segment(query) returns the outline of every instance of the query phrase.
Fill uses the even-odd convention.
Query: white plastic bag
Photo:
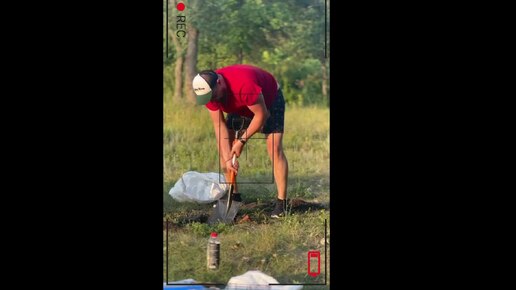
[[[186,285],[180,285],[182,286],[176,285],[169,285],[172,284],[197,284],[199,283],[195,280],[190,278],[191,279],[186,279],[178,281],[168,282],[168,285],[166,281],[163,284],[163,290],[205,290],[206,288],[201,285],[190,285],[192,286]]]
[[[225,183],[225,176],[222,174],[212,172],[208,173],[201,173],[194,171],[188,171],[179,179],[171,189],[169,193],[174,199],[180,202],[186,202],[209,203],[216,201],[222,197],[228,189],[228,184]]]
[[[256,270],[252,271],[248,271],[242,275],[233,277],[228,281],[227,285],[226,290],[298,290],[304,287],[301,285],[268,285],[278,283],[278,281],[272,277],[267,275],[260,271]]]

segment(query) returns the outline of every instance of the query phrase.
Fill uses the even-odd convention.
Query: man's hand
[[[243,146],[244,144],[240,141],[238,140],[233,144],[230,155],[233,156],[234,153],[237,157],[240,157],[241,151],[242,153]]]
[[[226,167],[229,174],[230,171],[234,172],[235,175],[239,174],[238,173],[239,164],[237,159],[235,157],[235,162],[233,166],[232,160],[233,158],[230,159],[226,161]],[[232,154],[231,156],[233,156]],[[229,180],[228,181],[229,183]]]

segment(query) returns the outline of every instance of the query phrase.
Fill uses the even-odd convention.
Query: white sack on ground
[[[265,274],[260,271],[254,270],[256,271],[249,271],[242,275],[238,276],[232,277],[227,284],[226,290],[298,290],[302,289],[302,285],[290,285],[286,286],[278,285],[268,285],[274,283],[280,283],[272,277]]]
[[[224,195],[228,188],[228,184],[225,183],[225,176],[222,174],[212,172],[208,173],[201,173],[194,171],[188,171],[179,179],[171,189],[169,193],[174,199],[180,202],[186,202],[209,203],[213,202],[219,199]]]

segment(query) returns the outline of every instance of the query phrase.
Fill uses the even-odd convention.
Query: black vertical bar
[[[168,6],[169,0],[166,0],[166,57],[168,60],[168,54],[169,56],[168,49],[168,38],[169,40],[168,32],[169,28],[168,30],[168,19],[169,21],[168,14],[168,9],[169,11]]]
[[[325,283],[323,284],[327,285],[327,221],[325,218],[325,239],[324,243],[325,247]]]
[[[274,184],[275,177],[274,172],[274,162],[275,160],[274,155],[276,154],[271,154],[273,155],[272,162],[272,177],[271,184]],[[272,134],[272,148],[276,148],[274,146],[275,141],[274,143],[275,137],[273,132]],[[277,196],[276,199],[278,198]],[[277,97],[279,97],[278,95]],[[286,192],[285,193],[286,195]],[[286,198],[285,199],[286,201]]]
[[[169,246],[168,239],[168,231],[169,233],[168,224],[168,219],[166,219],[166,282],[168,286],[168,273],[169,275],[168,267],[169,265],[168,260],[169,256],[168,251],[168,244]],[[168,0],[167,1],[168,3]]]
[[[324,36],[325,44],[324,42],[325,54],[325,58],[327,58],[327,0],[325,0],[325,8],[324,6],[325,12],[325,32]]]
[[[221,183],[221,181],[220,179],[222,174],[224,174],[224,172],[222,172],[222,169],[220,160],[223,159],[221,153],[221,142],[219,137],[218,148],[219,155],[219,160],[217,160],[219,165],[219,183]],[[218,133],[220,137],[221,135],[220,136],[221,129],[221,125],[223,118],[224,120],[223,116],[222,119],[219,113],[219,120],[218,125],[219,123],[218,129]],[[229,143],[229,138],[228,141]],[[226,181],[227,183],[227,180]]]

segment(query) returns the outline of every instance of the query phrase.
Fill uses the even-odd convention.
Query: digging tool
[[[209,225],[217,222],[232,223],[242,203],[242,198],[241,200],[240,194],[235,193],[236,181],[236,174],[232,171],[229,178],[229,186],[228,193],[217,202],[214,206],[214,210],[208,221]],[[239,135],[244,126],[244,119],[239,119],[237,120],[233,119],[233,127],[235,130],[235,138],[232,143],[238,142]],[[235,165],[236,161],[236,157],[235,153],[232,157],[232,164]],[[241,122],[239,126],[235,126],[235,122],[240,122]]]
[[[226,208],[225,217],[227,219],[229,211],[230,211],[232,203],[234,196],[234,191],[236,183],[236,176],[234,172],[232,171],[231,170],[230,177],[230,184],[228,194],[228,199]],[[232,162],[233,167],[235,164],[236,159],[236,155],[234,154],[233,153]],[[238,135],[238,133],[235,134]]]

